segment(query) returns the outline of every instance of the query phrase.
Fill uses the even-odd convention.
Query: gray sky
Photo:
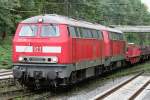
[[[150,0],[141,0],[148,8],[149,13],[150,11]]]

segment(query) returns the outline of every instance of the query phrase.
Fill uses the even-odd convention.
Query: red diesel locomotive
[[[128,43],[126,55],[126,61],[130,64],[134,64],[140,62],[141,56],[141,52],[142,54],[140,47],[141,46],[136,45],[133,43]]]
[[[26,19],[19,23],[16,33],[13,40],[13,70],[14,78],[18,80],[22,84],[26,85],[28,87],[33,87],[37,84],[44,86],[48,84],[54,85],[54,86],[71,84],[93,76],[96,76],[106,71],[115,69],[121,67],[125,65],[126,53],[126,41],[124,40],[124,36],[122,32],[118,30],[111,28],[106,27],[99,24],[95,24],[88,22],[77,20],[70,18],[58,15],[50,14],[45,15],[37,16]]]

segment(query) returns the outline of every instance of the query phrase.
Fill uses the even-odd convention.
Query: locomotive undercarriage
[[[65,86],[70,84],[74,84],[81,81],[94,76],[98,76],[102,74],[103,73],[113,70],[122,66],[123,65],[123,61],[119,61],[121,62],[114,62],[109,66],[100,65],[91,67],[89,68],[79,70],[75,70],[75,69],[72,64],[68,65],[57,65],[46,66],[46,64],[15,64],[13,70],[14,78],[18,80],[20,83],[20,84],[25,86],[31,89],[35,88],[38,89],[42,87],[43,89],[44,87],[46,88],[49,86],[55,87],[60,86]]]
[[[146,55],[142,55],[140,59],[141,62],[143,62],[150,59],[150,54],[144,54]]]
[[[71,73],[74,69],[72,65],[68,64],[69,65],[62,65],[50,64],[52,65],[48,64],[14,64],[13,66],[13,70],[14,78],[16,79],[22,84],[28,87],[37,87],[37,88],[46,86],[47,88],[47,85],[55,86],[56,87],[58,85],[64,85],[69,83],[69,80],[68,82]]]

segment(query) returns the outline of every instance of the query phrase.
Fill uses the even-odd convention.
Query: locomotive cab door
[[[76,60],[76,51],[77,53],[76,48],[76,41],[77,43],[76,34],[76,28],[72,26],[68,26],[68,30],[71,42],[70,41],[71,45],[71,59],[73,64]]]
[[[103,31],[104,41],[104,57],[105,59],[104,66],[109,66],[111,61],[112,51],[111,42],[109,36],[109,32],[107,31]]]

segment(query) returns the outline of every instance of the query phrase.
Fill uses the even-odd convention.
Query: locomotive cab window
[[[43,37],[56,37],[60,35],[59,32],[58,27],[59,26],[55,25],[49,24],[51,25],[42,25],[41,30],[41,34],[39,34]]]
[[[27,37],[32,36],[36,36],[37,30],[38,32],[38,26],[36,25],[23,25],[20,30],[19,35],[20,36],[29,36]]]

